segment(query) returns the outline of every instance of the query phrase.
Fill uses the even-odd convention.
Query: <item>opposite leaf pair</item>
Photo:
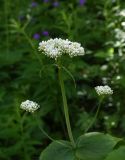
[[[105,160],[106,157],[107,157],[109,153],[111,153],[118,142],[122,140],[119,138],[112,137],[111,135],[97,132],[92,132],[94,133],[88,133],[79,137],[76,142],[76,147],[74,148],[72,147],[70,142],[66,141],[55,141],[50,144],[42,153],[40,157],[40,160],[52,160],[50,159],[57,160]],[[107,160],[111,160],[110,159],[106,159]],[[120,160],[122,159],[118,159],[116,160]]]

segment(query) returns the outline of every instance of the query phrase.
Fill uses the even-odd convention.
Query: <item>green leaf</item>
[[[23,55],[24,50],[9,51],[9,52],[3,50],[2,52],[1,50],[0,57],[0,62],[1,66],[6,66],[16,63],[21,60],[21,59]]]
[[[117,143],[117,142],[121,140],[121,139],[113,137],[111,135],[95,132],[91,133],[90,133],[80,136],[77,141],[77,145],[76,156],[80,158],[82,160],[103,160],[107,155],[107,154],[111,152],[114,147]]]
[[[66,141],[55,141],[53,142],[41,153],[40,160],[52,160],[50,159],[55,160],[75,160],[75,154],[70,143]]]
[[[100,51],[95,54],[95,57],[104,58],[113,58],[114,56],[114,48],[110,48],[105,51]]]
[[[125,146],[123,146],[121,147],[116,150],[115,150],[109,154],[105,160],[125,160]]]

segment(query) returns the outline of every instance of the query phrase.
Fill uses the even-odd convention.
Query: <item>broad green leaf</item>
[[[122,147],[121,147],[115,150],[109,154],[105,160],[125,160],[125,146],[124,146]]]
[[[76,156],[83,160],[102,160],[106,157],[109,152],[111,152],[114,147],[120,139],[118,138],[112,137],[111,135],[95,132],[91,133],[90,133],[80,136],[77,141],[77,145]]]
[[[75,155],[74,151],[73,151],[71,146],[69,142],[63,141],[55,141],[53,142],[41,153],[40,160],[52,160],[50,159],[55,160],[75,160]]]

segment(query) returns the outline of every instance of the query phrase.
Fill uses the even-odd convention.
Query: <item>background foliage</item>
[[[86,54],[84,57],[69,59],[64,59],[64,65],[72,74],[76,81],[76,89],[70,76],[64,71],[66,88],[73,131],[74,135],[78,136],[83,133],[86,128],[91,121],[94,115],[98,101],[94,88],[97,85],[110,85],[114,91],[113,96],[106,99],[103,104],[99,117],[91,131],[99,131],[106,132],[119,137],[124,137],[125,133],[125,81],[125,57],[124,53],[125,39],[125,2],[121,0],[88,0],[84,1],[70,0],[66,1],[40,0],[33,1],[27,0],[15,0],[13,3],[9,0],[1,0],[0,11],[0,38],[0,71],[0,144],[0,160],[9,160],[13,159],[24,160],[38,159],[38,157],[43,148],[49,144],[50,142],[41,132],[36,121],[31,114],[26,114],[19,108],[21,101],[28,99],[33,100],[39,103],[41,107],[37,114],[39,123],[54,139],[67,139],[66,127],[64,124],[64,119],[61,96],[57,76],[57,71],[56,67],[52,65],[55,62],[43,56],[42,54],[38,53],[42,61],[40,64],[35,55],[39,42],[46,39],[58,37],[71,39],[69,40],[80,42],[85,48]]]

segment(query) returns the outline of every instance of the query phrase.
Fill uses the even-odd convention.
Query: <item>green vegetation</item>
[[[60,0],[56,1],[52,0],[20,0],[14,0],[14,3],[10,0],[1,0],[0,11],[0,17],[1,21],[0,26],[0,71],[0,153],[0,160],[33,160],[37,159],[44,160],[97,160],[125,160],[125,108],[125,54],[125,2],[121,0],[66,0],[68,1]],[[58,68],[54,60],[47,57],[37,50],[40,41],[56,38],[68,39],[74,42],[81,43],[85,50],[85,55],[72,58],[65,56],[61,59],[63,64],[62,74],[64,82],[62,85],[62,90],[65,88],[69,110],[69,114],[73,137],[75,141],[76,148],[72,148],[69,138],[65,121],[65,116],[63,112],[63,106],[60,85],[58,78]],[[106,97],[102,101],[99,113],[97,113],[97,109],[99,101],[99,97],[95,91],[94,86],[108,85],[113,89],[113,94]],[[21,102],[28,99],[36,102],[41,106],[35,114],[27,113],[20,109]],[[70,135],[70,139],[72,139],[72,135]],[[84,134],[86,132],[92,132]],[[65,94],[64,98],[65,104]]]

